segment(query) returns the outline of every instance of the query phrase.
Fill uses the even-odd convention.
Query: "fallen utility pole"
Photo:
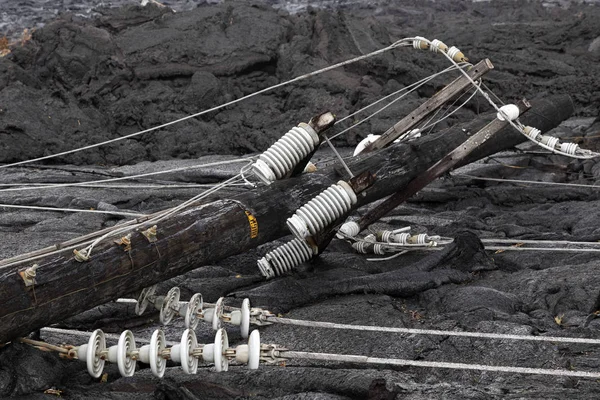
[[[33,277],[22,274],[34,264],[26,259],[0,268],[0,342],[5,342],[117,298],[202,266],[245,251],[289,234],[284,221],[297,209],[328,187],[339,180],[341,176],[334,167],[277,182],[249,193],[200,205],[194,205],[160,222],[152,239],[143,233],[149,226],[130,231],[129,246],[115,244],[112,238],[98,243],[88,261],[79,262],[74,259],[72,249],[45,256],[34,261],[38,266]],[[471,132],[479,131],[493,117],[489,114],[470,123],[413,141],[354,158],[349,164],[353,171],[374,173],[377,179],[370,188],[358,196],[358,207],[390,195],[403,189],[413,180],[466,140]],[[523,123],[547,131],[569,117],[574,110],[569,96],[558,96],[531,103],[534,111],[521,118]],[[518,134],[509,127],[500,131],[497,135],[506,135],[506,142],[501,141],[492,146],[481,146],[477,156],[482,157],[508,148]]]
[[[407,200],[430,183],[455,167],[467,157],[472,152],[509,125],[508,121],[503,121],[496,118],[495,119],[468,139],[463,143],[413,180],[404,188],[389,197],[376,207],[358,220],[357,223],[362,230],[383,217],[395,208]],[[526,100],[521,100],[516,104],[521,115],[527,112],[531,106]]]
[[[367,146],[364,151],[368,152],[380,149],[386,147],[403,134],[413,128],[420,123],[433,112],[473,84],[463,75],[461,75],[414,110],[405,117],[390,128],[375,141]],[[489,59],[484,59],[474,66],[470,68],[467,74],[474,82],[493,69],[493,65]]]

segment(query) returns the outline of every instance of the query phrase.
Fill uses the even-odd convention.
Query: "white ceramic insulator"
[[[364,237],[364,239],[365,241],[370,242],[376,242],[376,236],[373,234],[369,234]]]
[[[360,142],[359,143],[356,147],[353,153],[353,156],[356,156],[362,152],[369,145],[377,140],[381,135],[378,135],[370,134]]]
[[[423,49],[427,49],[429,46],[427,39],[423,37],[418,36],[413,39],[413,45],[414,49],[420,50]]]
[[[193,355],[194,350],[198,347],[197,339],[195,333],[192,329],[187,329],[182,333],[180,352],[181,350],[181,365],[184,372],[188,374],[194,374],[197,372],[198,364],[198,358]]]
[[[500,110],[497,114],[497,118],[501,121],[505,121],[505,116],[501,114],[504,113],[509,120],[512,121],[516,120],[519,117],[520,113],[518,106],[517,106],[513,104],[508,104],[503,106],[498,110]]]
[[[100,353],[106,350],[106,342],[104,332],[97,328],[91,335],[86,346],[80,346],[80,349],[85,347],[85,353],[82,355],[86,362],[88,373],[95,378],[99,378],[102,374],[105,362]]]
[[[564,153],[571,155],[575,155],[577,151],[579,148],[578,144],[574,143],[562,143],[560,146],[560,151],[562,151]]]
[[[302,123],[293,128],[262,154],[259,158],[253,165],[253,169],[255,173],[265,184],[269,184],[279,179],[283,178],[295,168],[297,164],[313,151],[320,142],[319,137],[312,127],[307,124]]]
[[[245,364],[247,364],[249,360],[249,349],[248,345],[238,345],[236,348],[235,359],[238,363]]]
[[[307,262],[313,257],[314,253],[310,246],[302,239],[294,238],[293,240],[279,247],[268,253],[262,258],[257,263],[262,275],[268,279],[281,275],[294,269],[301,264]]]
[[[548,135],[542,135],[540,141],[541,143],[546,145],[547,146],[552,149],[556,149],[555,148],[559,141],[559,139],[555,137]]]
[[[331,186],[297,210],[295,214],[287,220],[287,224],[290,230],[297,238],[302,239],[315,235],[336,220],[346,214],[357,201],[357,197],[349,184],[343,181],[339,181],[338,183]]]
[[[230,320],[229,322],[233,325],[238,326],[241,324],[242,316],[241,310],[235,310],[230,313]]]
[[[403,244],[407,244],[410,237],[410,234],[408,233],[402,232],[404,233],[399,233],[395,234],[391,237],[391,241],[395,243]]]
[[[77,358],[82,361],[86,361],[86,357],[88,345],[89,344],[79,345],[76,351],[77,355]]]
[[[248,349],[249,353],[248,358],[248,368],[251,370],[255,370],[259,368],[260,360],[261,346],[260,339],[260,335],[258,330],[254,330],[250,335],[248,343]]]
[[[391,235],[394,233],[391,231],[387,230],[381,232],[381,240],[384,242],[388,242],[388,244],[391,240],[390,241]]]
[[[214,362],[214,344],[210,343],[212,344],[205,344],[202,349],[202,358],[204,362],[210,363]]]
[[[358,242],[353,242],[352,246],[358,253],[365,254],[369,253],[370,249],[370,248],[373,244],[367,242],[362,241]]]
[[[214,315],[214,308],[208,308],[203,310],[204,317],[203,319],[205,322],[212,323]]]
[[[525,126],[524,128],[524,132],[531,140],[538,141],[539,137],[540,135],[541,137],[541,132],[539,129],[529,126]]]
[[[378,243],[373,245],[373,253],[379,255],[384,255],[385,253],[384,249],[383,248],[382,244]]]
[[[170,359],[177,364],[181,364],[181,344],[176,344],[171,347],[170,355]]]
[[[240,335],[245,339],[247,339],[250,333],[250,319],[251,313],[250,300],[247,298],[245,298],[242,303],[241,310]]]
[[[411,236],[408,240],[408,242],[413,244],[424,245],[428,243],[429,239],[427,234],[419,234],[417,235]]]
[[[159,319],[161,324],[165,325],[169,324],[179,308],[180,304],[180,290],[178,287],[174,287],[169,290],[164,298],[160,307]]]
[[[435,53],[436,53],[441,50],[445,52],[447,48],[447,46],[441,41],[437,39],[434,39],[431,43],[429,49],[431,51]]]
[[[113,363],[117,363],[118,358],[117,354],[118,350],[118,346],[115,345],[108,348],[108,353],[106,359],[108,362]]]
[[[454,46],[453,46],[449,48],[447,52],[448,56],[449,56],[453,59],[457,54],[461,52],[461,50]]]
[[[360,233],[360,226],[354,221],[351,221],[344,223],[339,229],[340,234],[337,235],[338,238],[341,239],[348,237],[354,237]]]
[[[148,364],[150,363],[149,358],[150,345],[143,345],[139,350],[139,355],[138,357],[139,361],[143,363]]]

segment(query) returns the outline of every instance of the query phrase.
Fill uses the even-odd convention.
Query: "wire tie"
[[[129,233],[129,234],[117,240],[114,240],[114,243],[118,245],[123,245],[124,247],[124,251],[127,252],[131,251],[132,247],[131,246],[131,233]]]
[[[146,238],[150,243],[155,243],[157,240],[157,225],[155,225],[141,232]]]

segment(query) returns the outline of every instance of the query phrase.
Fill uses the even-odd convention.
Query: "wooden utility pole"
[[[23,260],[0,268],[0,342],[5,342],[145,287],[155,284],[207,264],[247,250],[289,234],[284,221],[298,208],[341,178],[334,167],[277,182],[249,193],[200,205],[194,205],[160,222],[152,241],[141,232],[149,227],[131,231],[129,246],[117,245],[111,238],[97,244],[88,262],[79,262],[74,259],[72,249],[39,258],[34,261]],[[374,173],[377,179],[373,185],[359,196],[357,206],[361,206],[390,195],[400,190],[480,129],[494,117],[488,114],[485,118],[404,144],[400,144],[353,159],[349,164],[353,171]],[[556,126],[571,115],[573,108],[569,96],[558,96],[531,103],[534,111],[522,118],[523,123],[546,131]],[[505,145],[521,135],[506,127],[497,134],[507,139],[489,147],[481,146],[479,158],[511,147]],[[38,265],[32,285],[27,286],[23,274],[34,262]]]

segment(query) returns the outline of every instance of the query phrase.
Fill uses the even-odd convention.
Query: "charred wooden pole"
[[[0,342],[5,342],[132,292],[287,235],[285,220],[305,203],[339,180],[340,176],[333,167],[320,172],[279,181],[250,193],[201,205],[192,206],[158,224],[155,238],[144,235],[141,228],[131,232],[129,246],[116,245],[112,239],[98,243],[88,262],[75,261],[71,250],[43,257],[34,261],[38,266],[29,286],[20,272],[32,267],[33,262],[24,260],[18,263],[0,268]],[[487,123],[484,115],[482,119],[404,144],[400,144],[366,155],[357,157],[348,164],[355,171],[370,171],[378,178],[371,187],[358,196],[358,207],[397,192],[468,138],[468,132],[476,132]],[[522,122],[546,131],[556,126],[571,115],[573,108],[569,96],[560,96],[533,102],[534,113],[527,113]],[[503,141],[494,146],[488,147],[481,157],[509,148]],[[520,134],[504,128],[499,134],[508,139]]]

